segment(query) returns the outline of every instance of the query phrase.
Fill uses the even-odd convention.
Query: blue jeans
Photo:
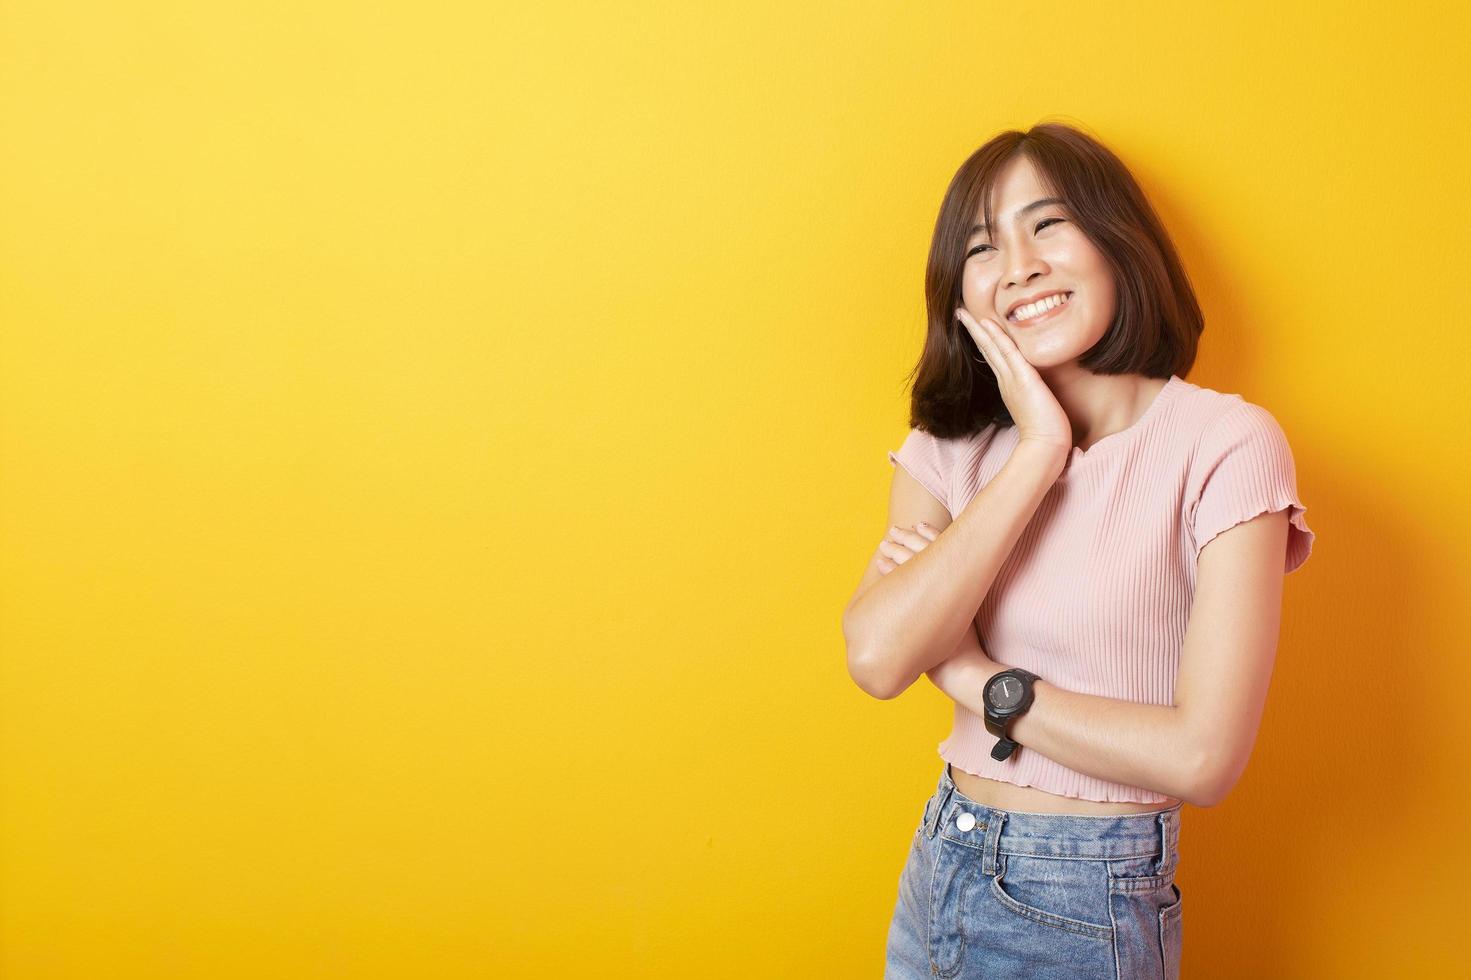
[[[1182,894],[1175,884],[1181,805],[1145,813],[1105,816],[1031,813],[998,809],[972,801],[957,790],[946,764],[935,793],[927,801],[899,882],[898,897],[887,939],[885,980],[1017,977],[1076,980],[1178,980],[1182,945]]]

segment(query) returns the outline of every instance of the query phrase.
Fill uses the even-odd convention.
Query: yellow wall
[[[8,978],[877,977],[899,872],[948,728],[948,701],[926,681],[891,703],[868,699],[846,676],[838,614],[884,528],[890,450],[906,432],[903,378],[919,348],[923,259],[943,186],[966,155],[998,130],[1055,118],[1089,127],[1134,166],[1181,248],[1209,322],[1192,380],[1267,405],[1291,436],[1317,550],[1287,585],[1280,658],[1254,763],[1225,805],[1184,812],[1185,975],[1337,978],[1457,974],[1467,801],[1467,393],[1463,287],[1468,255],[1467,14],[1464,4],[1303,5],[891,4],[94,3],[12,0],[0,30],[0,754],[0,974]]]

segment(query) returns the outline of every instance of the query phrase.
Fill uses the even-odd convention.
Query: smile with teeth
[[[1071,296],[1072,292],[1064,292],[1051,295],[1035,303],[1021,306],[1007,316],[1011,322],[1027,322],[1066,304]]]

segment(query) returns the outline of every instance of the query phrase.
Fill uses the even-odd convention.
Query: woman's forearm
[[[1033,751],[1071,769],[1097,778],[1143,788],[1202,806],[1216,805],[1215,790],[1204,782],[1197,747],[1190,743],[1176,707],[1139,703],[1068,691],[1043,679],[1033,683],[1034,701],[1029,710],[1010,724],[1009,735],[1020,744],[1017,753]],[[931,681],[953,700],[979,717],[984,717],[983,688],[992,675],[1008,667],[989,658],[971,628],[952,657],[926,671]]]
[[[954,701],[980,717],[985,716],[981,694],[986,682],[993,673],[1004,668],[987,658],[977,649],[957,653],[949,659],[929,669],[926,673],[932,683]]]
[[[1002,468],[927,547],[874,583],[845,612],[842,629],[849,648],[849,660],[872,679],[866,688],[898,696],[932,667],[949,657],[963,633],[968,631],[999,570],[1065,465],[1066,457],[1051,448],[1022,441]]]

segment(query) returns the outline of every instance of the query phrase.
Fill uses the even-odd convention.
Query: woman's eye
[[[1063,222],[1065,219],[1053,217],[1039,222],[1034,231],[1039,232],[1050,224],[1056,222]],[[989,244],[981,244],[970,250],[967,254],[967,258],[977,254],[983,249],[992,248]]]

